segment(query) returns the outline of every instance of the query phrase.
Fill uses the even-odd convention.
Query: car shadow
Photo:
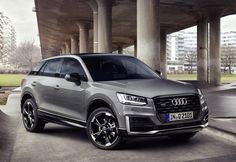
[[[189,146],[198,144],[199,142],[198,138],[194,138],[188,141],[179,141],[171,139],[165,136],[160,136],[162,137],[131,137],[125,138],[121,145],[116,149],[113,151],[132,150],[160,150],[158,149],[165,150],[169,150],[167,149]],[[57,125],[51,125],[47,127],[46,127],[42,133],[45,135],[50,136],[55,136],[66,139],[71,139],[80,142],[87,142],[89,146],[91,144],[88,138],[86,133],[86,129],[70,127],[68,127]]]
[[[88,141],[89,143],[88,137],[87,139],[86,129],[73,127],[69,127],[57,125],[50,125],[45,127],[43,132],[41,132],[45,135],[55,136],[63,138],[68,138],[76,140],[84,141]]]
[[[187,146],[194,145],[196,142],[194,138],[188,141],[179,141],[171,139],[165,136],[160,136],[162,137],[145,137],[129,138],[121,145],[120,149],[125,150],[157,150],[161,149],[163,152],[163,150],[167,150],[173,148],[183,147]]]

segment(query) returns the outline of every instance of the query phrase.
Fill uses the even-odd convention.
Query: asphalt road
[[[48,124],[46,127],[44,132],[40,133],[29,133],[24,129],[19,112],[19,95],[15,94],[10,97],[10,105],[5,109],[5,113],[12,115],[2,122],[9,120],[12,122],[9,129],[13,138],[10,142],[8,138],[5,138],[6,141],[0,141],[0,161],[12,161],[23,162],[32,161],[36,162],[47,161],[64,161],[103,162],[140,161],[145,161],[150,162],[155,161],[194,161],[211,162],[215,161],[236,162],[236,143],[227,140],[211,133],[209,133],[209,130],[203,131],[196,135],[193,139],[188,142],[184,142],[173,141],[165,137],[151,138],[134,138],[123,144],[120,150],[106,151],[97,149],[89,142],[85,132],[83,129],[70,128],[53,124]]]
[[[211,117],[236,117],[236,93],[235,96],[230,96],[218,94],[207,94],[206,97],[207,102],[209,110],[209,113]]]

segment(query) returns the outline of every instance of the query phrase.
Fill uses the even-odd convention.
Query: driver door
[[[60,113],[65,117],[73,119],[82,120],[83,120],[83,115],[82,117],[84,103],[85,99],[85,91],[87,87],[86,75],[80,63],[77,59],[73,58],[64,58],[61,68],[60,73],[60,81],[58,84],[59,88],[57,94],[58,92],[58,104],[60,107],[61,112],[58,113]],[[66,74],[70,74],[72,73],[78,73],[80,76],[81,80],[81,84],[79,85],[73,82],[68,81],[64,78]]]

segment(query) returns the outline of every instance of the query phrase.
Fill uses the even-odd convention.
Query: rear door
[[[47,61],[44,66],[40,71],[38,75],[37,89],[38,99],[39,97],[39,102],[38,104],[40,109],[43,111],[54,113],[58,112],[58,101],[57,96],[58,86],[58,82],[60,79],[60,74],[59,74],[61,66],[63,59],[59,58],[55,58]]]

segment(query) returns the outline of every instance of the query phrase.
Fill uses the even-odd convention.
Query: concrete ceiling
[[[35,0],[39,31],[40,40],[42,52],[44,58],[59,54],[60,48],[65,42],[70,40],[70,34],[79,33],[79,29],[75,22],[83,21],[87,21],[91,22],[90,37],[90,48],[92,52],[93,41],[92,34],[93,33],[92,28],[93,12],[90,6],[85,2],[89,0]],[[161,0],[160,14],[161,30],[165,30],[168,34],[182,29],[196,25],[197,19],[202,13],[213,14],[216,12],[221,11],[221,15],[224,16],[236,13],[236,0]],[[136,39],[136,0],[113,0],[112,17],[112,42],[114,50],[118,45],[128,46],[134,44],[134,40]]]

